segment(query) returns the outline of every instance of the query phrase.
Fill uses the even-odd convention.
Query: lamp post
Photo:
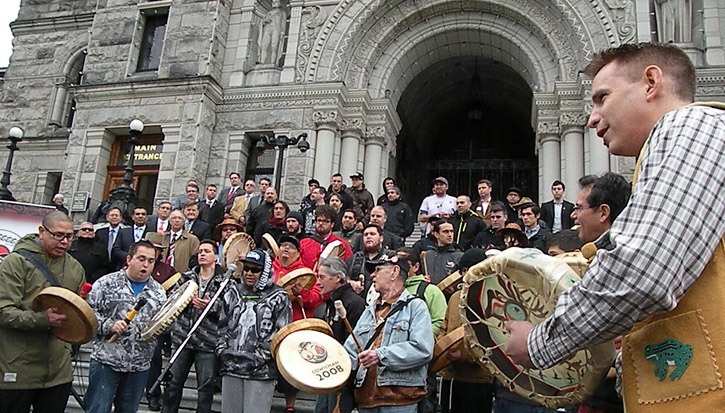
[[[130,121],[129,129],[129,133],[131,137],[128,142],[128,159],[126,163],[123,181],[117,187],[110,191],[108,205],[105,212],[112,207],[116,207],[121,210],[121,214],[125,223],[130,225],[132,221],[131,215],[136,207],[138,200],[134,189],[132,183],[134,168],[135,147],[139,138],[142,134],[144,127],[143,122],[137,119]]]
[[[275,147],[279,148],[279,152],[277,160],[277,165],[275,169],[275,188],[279,194],[281,182],[281,174],[284,152],[288,146],[297,145],[298,149],[303,153],[310,149],[310,145],[307,141],[307,133],[302,133],[296,137],[289,137],[285,135],[278,135],[274,137],[270,137],[269,135],[262,135],[256,145],[258,150],[263,151],[268,147]]]
[[[8,187],[10,183],[11,170],[14,152],[19,150],[17,144],[18,142],[22,141],[24,133],[22,129],[18,127],[13,127],[9,130],[8,137],[10,143],[7,147],[10,151],[5,168],[2,174],[2,178],[0,180],[0,200],[16,201]]]

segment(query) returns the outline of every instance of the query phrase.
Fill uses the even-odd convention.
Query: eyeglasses
[[[51,235],[53,239],[57,241],[61,241],[66,240],[71,241],[75,238],[75,234],[73,233],[54,232],[50,230],[45,226],[43,224],[43,228]]]
[[[315,222],[318,223],[330,223],[333,221],[326,219],[316,219]]]
[[[254,267],[246,266],[247,265],[243,266],[243,271],[248,272],[256,273],[260,273],[262,272],[262,268],[260,267]]]
[[[94,230],[94,228],[79,228],[79,231],[89,232],[93,232]]]

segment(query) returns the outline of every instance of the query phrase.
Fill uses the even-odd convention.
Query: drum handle
[[[334,303],[337,315],[343,320],[347,330],[352,337],[357,348],[359,353],[363,352],[363,349],[357,337],[354,332],[352,327],[349,321],[346,316],[346,310],[341,300],[335,300]]]
[[[430,275],[429,270],[428,272],[428,267],[426,259],[427,253],[426,251],[422,251],[420,254],[420,260],[423,266],[424,271],[425,275]]]
[[[166,380],[166,377],[169,373],[173,365],[192,337],[192,336],[199,327],[208,313],[213,307],[214,304],[224,291],[227,285],[231,281],[231,277],[237,268],[237,264],[231,263],[222,277],[224,278],[219,287],[193,325],[188,333],[186,337],[171,357],[167,365],[151,388],[147,391],[151,394],[160,387],[162,381]]]

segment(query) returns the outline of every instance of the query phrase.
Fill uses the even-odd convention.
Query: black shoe
[[[161,411],[161,404],[160,397],[156,396],[151,396],[149,397],[148,398],[148,404],[149,410],[154,411]]]

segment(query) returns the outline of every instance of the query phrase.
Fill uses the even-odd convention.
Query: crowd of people
[[[719,108],[685,107],[693,98],[685,90],[691,63],[674,45],[625,45],[597,55],[592,75],[594,111],[589,121],[613,154],[639,155],[636,187],[615,172],[581,177],[575,203],[564,200],[566,186],[559,180],[550,184],[552,200],[539,205],[517,188],[507,188],[503,201],[491,198],[493,182],[481,178],[475,194],[449,195],[447,177],[436,177],[416,216],[392,177],[381,182],[386,192],[375,201],[359,171],[351,176],[351,187],[344,186],[342,174],[334,174],[327,189],[314,179],[308,181],[309,192],[299,203],[282,202],[268,179],[243,181],[237,172],[229,173],[229,187],[204,186],[189,180],[184,194],[169,202],[161,202],[151,216],[143,207],[133,210],[133,225],[123,226],[118,208],[106,210],[107,227],[96,230],[91,222],[83,222],[75,233],[72,221],[59,210],[46,215],[38,234],[29,235],[16,245],[40,257],[64,287],[77,292],[84,280],[94,285],[88,300],[100,323],[94,342],[85,405],[86,412],[135,412],[145,395],[150,409],[176,413],[191,366],[196,367],[197,412],[210,412],[215,389],[220,387],[222,412],[270,412],[274,389],[285,395],[287,412],[294,412],[298,390],[278,373],[270,348],[271,337],[290,322],[315,317],[326,321],[353,361],[350,384],[333,395],[318,396],[315,412],[452,412],[552,412],[497,381],[463,351],[456,354],[450,366],[438,374],[428,372],[435,341],[461,325],[459,283],[442,291],[437,284],[455,274],[463,274],[487,257],[487,251],[501,251],[511,247],[532,248],[553,256],[577,250],[590,241],[600,250],[584,280],[563,294],[556,313],[537,327],[525,322],[507,322],[511,335],[505,350],[516,363],[541,369],[551,366],[591,343],[612,340],[653,314],[673,309],[698,278],[717,248],[701,246],[708,240],[721,240],[725,231],[723,203],[712,199],[712,185],[724,190],[724,114]],[[49,328],[62,324],[65,316],[54,311],[33,312],[29,302],[47,283],[42,271],[22,256],[11,253],[0,266],[0,364],[5,377],[0,386],[0,411],[63,412],[70,387],[70,350],[48,333]],[[140,339],[141,326],[163,305],[167,294],[189,279],[198,283],[199,291],[167,333],[151,344]],[[261,247],[264,236],[272,236],[279,248],[275,255],[260,247],[240,256],[240,275],[228,284],[212,307],[206,308],[224,283],[223,247],[233,234],[245,232]],[[625,406],[610,378],[586,401],[566,411],[583,413],[622,412]],[[164,349],[177,350],[204,309],[209,313],[180,353],[164,391],[153,387],[160,374]],[[275,283],[288,273],[305,267],[315,270],[316,284],[306,289],[296,286],[287,292]],[[705,237],[673,211],[686,211],[691,215],[714,217]],[[334,301],[343,301],[356,342],[335,312]],[[342,243],[341,257],[320,257],[323,249],[334,241]],[[680,254],[670,241],[703,247],[698,254]],[[423,236],[410,247],[405,247],[418,221],[426,224]],[[142,298],[146,302],[132,323],[125,316]],[[642,112],[636,123],[627,111],[635,103]],[[638,380],[629,378],[622,391],[637,391]],[[672,190],[680,190],[677,200],[670,196]],[[663,223],[663,211],[673,218]]]

